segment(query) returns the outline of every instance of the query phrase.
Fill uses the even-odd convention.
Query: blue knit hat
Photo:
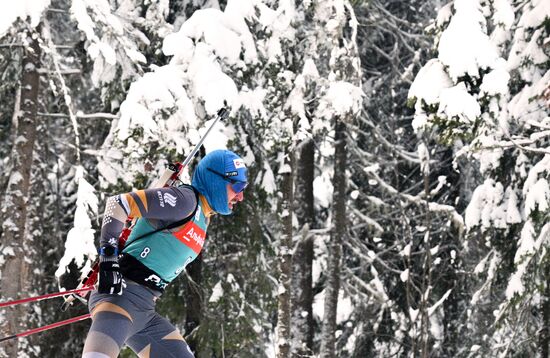
[[[199,163],[193,175],[192,185],[206,198],[209,204],[215,212],[224,215],[231,214],[231,210],[228,205],[227,194],[227,184],[234,183],[247,183],[247,169],[242,158],[233,152],[228,150],[215,150],[206,155]]]

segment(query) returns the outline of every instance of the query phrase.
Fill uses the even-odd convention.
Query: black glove
[[[117,255],[113,255],[109,256],[100,255],[99,271],[98,280],[98,293],[114,294],[121,295],[123,291],[123,289],[126,285],[121,274]],[[102,247],[102,252],[104,251]]]

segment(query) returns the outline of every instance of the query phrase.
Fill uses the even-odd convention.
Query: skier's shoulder
[[[198,205],[198,196],[193,187],[186,185],[149,189],[147,191],[149,204],[143,216],[146,219],[156,228],[166,227],[175,223],[186,221],[196,212]]]
[[[179,186],[170,187],[175,191],[183,198],[190,203],[194,203],[196,204],[198,200],[198,191],[191,185],[187,184],[183,184]]]
[[[162,189],[162,199],[167,205],[172,207],[177,208],[179,213],[187,213],[188,215],[195,211],[198,204],[198,193],[195,188],[190,185],[182,185],[178,186],[174,186],[165,188]]]

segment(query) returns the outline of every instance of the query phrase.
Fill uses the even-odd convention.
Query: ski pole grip
[[[222,107],[219,111],[218,109],[217,115],[219,116],[221,120],[223,120],[227,119],[229,115],[229,111],[224,107]]]

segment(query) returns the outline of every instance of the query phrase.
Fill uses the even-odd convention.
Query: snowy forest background
[[[0,191],[1,195],[0,294],[1,301],[72,288],[93,259],[104,202],[109,195],[149,186],[168,162],[184,159],[225,100],[232,113],[205,144],[203,152],[224,146],[241,154],[250,168],[250,183],[234,216],[214,219],[203,254],[172,284],[157,306],[180,329],[199,357],[549,357],[550,338],[550,2],[545,0],[367,0],[225,0],[0,0]],[[1,345],[1,357],[79,357],[89,325],[86,321]],[[1,336],[87,313],[81,303],[62,313],[57,299],[0,311]],[[135,356],[127,349],[121,356]]]

